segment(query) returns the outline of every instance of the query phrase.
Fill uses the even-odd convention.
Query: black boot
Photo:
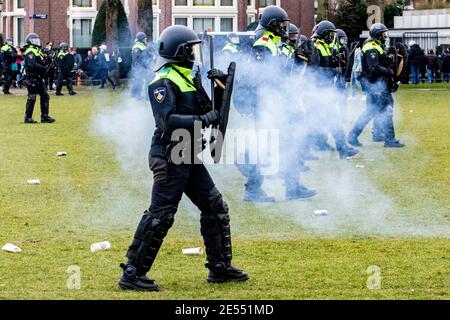
[[[346,146],[342,148],[339,148],[338,150],[340,158],[341,159],[345,159],[353,157],[359,154],[359,150]]]
[[[29,117],[25,117],[24,119],[24,123],[27,124],[35,124],[38,122],[33,119],[34,118]]]
[[[295,187],[287,187],[286,190],[286,200],[306,199],[315,196],[317,193],[317,191],[308,189],[300,184]]]
[[[69,95],[73,96],[77,94],[77,92],[72,91],[68,93],[70,94]]]
[[[56,92],[55,95],[58,96],[64,96],[64,94],[60,92]]]
[[[51,117],[47,115],[42,115],[41,118],[41,123],[54,123],[56,120]]]
[[[257,202],[266,203],[275,202],[275,198],[267,195],[261,188],[253,189],[246,188],[244,192],[243,199],[244,201],[249,202]]]
[[[155,281],[145,276],[145,274],[140,274],[137,268],[128,262],[127,264],[121,264],[120,266],[123,270],[123,274],[118,283],[119,287],[124,290],[147,291],[159,291],[159,288]]]
[[[209,270],[207,281],[210,283],[239,282],[243,282],[249,279],[248,274],[235,267],[231,265],[227,266],[224,262],[214,263],[215,264],[208,263],[205,265]]]
[[[352,131],[351,131],[348,136],[348,138],[347,140],[350,145],[357,147],[362,147],[363,145],[358,139],[358,135],[357,135]]]
[[[392,140],[390,141],[385,141],[384,146],[386,148],[401,148],[405,147],[405,144],[402,143],[398,140]]]

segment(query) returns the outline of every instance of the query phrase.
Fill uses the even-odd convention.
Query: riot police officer
[[[53,85],[54,85],[55,75],[57,71],[57,53],[53,48],[53,43],[49,42],[43,50],[45,59],[44,59],[46,67],[47,67],[47,75],[45,80],[48,87],[49,92],[50,91],[54,90]]]
[[[314,63],[318,69],[319,82],[326,86],[333,86],[335,75],[336,77],[337,57],[332,45],[335,41],[336,33],[336,27],[331,21],[324,20],[315,27],[315,32],[313,36],[317,59]],[[327,102],[322,108],[327,108],[327,112],[320,110],[320,122],[324,122],[326,128],[319,128],[314,135],[315,142],[321,150],[334,150],[327,142],[328,136],[326,132],[330,130],[334,139],[337,150],[341,159],[345,159],[357,155],[359,151],[347,145],[346,140],[345,133],[342,126],[342,122],[338,115],[337,106],[327,104],[331,103],[335,103],[335,101]]]
[[[39,36],[35,33],[31,33],[26,37],[25,54],[25,67],[28,85],[27,84],[28,96],[26,106],[24,122],[31,124],[36,123],[32,117],[36,100],[36,96],[40,95],[41,117],[41,123],[52,123],[56,120],[49,116],[49,97],[44,79],[47,70],[44,61],[44,56],[43,51],[41,48],[41,42]]]
[[[0,52],[1,53],[0,58],[1,66],[4,78],[3,85],[3,93],[6,95],[11,94],[9,90],[12,84],[13,78],[12,65],[16,60],[18,55],[17,55],[16,51],[13,46],[13,42],[11,38],[7,38],[4,45],[1,47]]]
[[[147,53],[147,35],[143,32],[138,32],[136,35],[135,43],[132,49],[132,82],[131,93],[132,97],[137,99],[141,99],[142,88],[145,82],[145,77],[146,69],[149,63],[149,57]]]
[[[223,47],[222,52],[225,56],[226,60],[231,61],[237,57],[240,53],[240,40],[239,36],[235,33],[229,33],[227,36],[227,41],[225,46]]]
[[[287,66],[286,62],[293,58],[293,54],[295,51],[293,46],[286,47],[286,43],[289,39],[289,18],[286,12],[282,8],[275,6],[267,6],[261,17],[260,24],[265,30],[261,38],[256,41],[253,47],[256,61],[262,62],[267,67],[274,64],[279,68],[279,75],[288,74]],[[309,189],[299,183],[299,175],[297,163],[300,146],[299,142],[293,142],[292,138],[284,126],[281,131],[281,150],[280,155],[283,166],[280,171],[280,175],[284,180],[286,200],[291,200],[303,198],[309,198],[315,196],[317,192]],[[260,168],[256,165],[247,172],[247,178],[246,189],[244,195],[244,200],[254,201],[269,200],[273,200],[266,196],[261,188],[263,181]],[[269,78],[257,84],[264,85],[273,90],[281,84],[279,83],[271,83]],[[285,123],[279,125],[289,126],[290,117],[285,117]],[[260,115],[255,115],[257,123]],[[293,33],[299,33],[297,28]]]
[[[385,50],[389,42],[389,36],[387,27],[380,23],[376,23],[371,28],[369,33],[370,37],[363,46],[362,51],[362,78],[361,83],[363,90],[367,96],[367,103],[365,112],[359,117],[348,137],[348,142],[353,145],[358,146],[362,146],[358,138],[368,123],[374,118],[374,126],[377,121],[383,133],[384,141],[384,146],[388,148],[400,148],[406,146],[395,138],[395,131],[393,121],[393,114],[394,100],[391,93],[397,89],[391,84],[395,83],[395,70],[388,67]]]
[[[220,116],[218,110],[211,110],[211,102],[198,80],[191,75],[194,63],[200,60],[201,41],[193,31],[183,26],[172,26],[163,31],[160,37],[158,50],[159,56],[154,69],[157,73],[148,90],[156,125],[149,157],[150,167],[154,175],[151,206],[143,215],[127,254],[128,262],[121,265],[124,274],[119,281],[119,286],[124,289],[148,291],[158,291],[158,286],[154,281],[146,277],[153,263],[167,233],[174,221],[175,212],[184,192],[201,211],[201,231],[206,249],[207,261],[206,266],[209,270],[208,281],[213,283],[231,281],[246,281],[249,275],[231,265],[232,253],[228,207],[203,164],[193,164],[193,158],[197,157],[196,152],[192,152],[193,145],[186,141],[173,140],[172,135],[187,130],[191,136],[188,140],[192,143],[196,134],[201,134],[201,129],[219,122]],[[208,73],[210,78],[224,79],[228,77],[216,68]],[[180,146],[184,151],[178,152]]]
[[[74,60],[74,56],[68,52],[69,47],[65,41],[60,44],[60,50],[58,54],[57,58],[58,78],[56,88],[56,96],[64,96],[61,92],[64,81],[66,82],[66,85],[70,95],[74,95],[77,93],[73,91],[72,77],[71,73],[74,66],[75,61]]]

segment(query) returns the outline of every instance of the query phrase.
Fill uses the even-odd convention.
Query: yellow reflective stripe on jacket
[[[365,53],[366,51],[376,49],[379,53],[380,54],[384,54],[384,50],[380,43],[375,40],[372,40],[365,43],[362,49],[362,52]]]
[[[267,48],[271,51],[272,55],[272,56],[276,56],[280,54],[277,43],[281,41],[280,37],[276,36],[271,32],[270,31],[266,31],[263,36],[254,43],[253,47],[258,46],[263,46]]]
[[[319,50],[320,53],[322,57],[328,57],[332,55],[331,53],[330,46],[326,43],[321,40],[317,40],[314,44],[317,50]]]
[[[285,46],[284,44],[281,50],[282,54],[287,55],[285,56],[290,57],[294,54],[295,50],[294,47],[289,44],[285,44]]]
[[[67,55],[69,53],[67,52],[61,51],[58,53],[58,57],[63,57]]]
[[[238,53],[238,50],[236,46],[232,44],[228,43],[222,50],[222,52],[229,51],[231,51],[233,53]]]
[[[29,54],[30,53],[31,53],[38,57],[44,57],[43,52],[39,49],[31,46],[25,51],[25,55]]]
[[[6,44],[2,46],[0,50],[2,51],[0,52],[5,52],[11,49],[12,48],[14,48],[8,44]]]
[[[191,74],[192,69],[189,69],[177,66],[172,65],[162,69],[156,73],[155,77],[151,83],[152,84],[157,81],[161,79],[168,79],[174,83],[182,92],[193,92],[198,91],[193,84],[193,78]],[[175,68],[187,78],[190,82],[187,81],[176,71],[172,69]]]
[[[145,44],[141,42],[137,42],[133,47],[132,50],[138,49],[142,51],[144,51],[146,48]]]

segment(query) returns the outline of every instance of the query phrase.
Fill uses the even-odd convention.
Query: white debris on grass
[[[357,165],[354,167],[359,168],[365,168],[365,166],[361,165]]]
[[[58,152],[57,155],[58,157],[62,157],[67,156],[67,152],[63,151],[62,152]]]
[[[3,251],[14,253],[18,253],[22,252],[22,249],[18,247],[11,243],[6,243],[2,248]]]
[[[194,247],[196,248],[190,248],[182,249],[182,253],[185,255],[202,255],[203,253],[203,248],[199,247]]]
[[[102,241],[104,242],[100,242],[91,244],[90,248],[91,252],[94,252],[102,250],[107,250],[111,248],[111,245],[109,241]]]
[[[40,180],[38,179],[29,179],[31,180],[27,180],[27,184],[30,185],[40,185]]]
[[[314,210],[314,212],[313,212],[315,216],[326,216],[328,215],[328,211],[324,209],[319,209],[321,210]]]

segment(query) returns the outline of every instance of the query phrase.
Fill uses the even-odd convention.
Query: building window
[[[92,19],[74,19],[73,22],[73,45],[74,47],[83,48],[87,48],[91,47],[92,31]]]
[[[221,0],[221,6],[233,6],[233,0]]]
[[[210,32],[214,32],[214,18],[193,18],[193,30],[196,32],[200,33],[206,31]]]
[[[220,21],[220,31],[225,32],[232,32],[233,30],[233,18],[221,18]]]
[[[188,18],[183,18],[184,17],[180,18],[175,18],[174,21],[174,25],[179,25],[186,26],[187,28],[188,24]]]
[[[158,37],[158,20],[156,16],[154,16],[153,19],[153,27],[152,32],[153,32],[152,36],[153,42],[156,42]]]
[[[93,0],[73,0],[73,6],[76,7],[91,7],[93,6],[92,1]]]
[[[259,7],[264,7],[272,5],[276,5],[276,1],[274,0],[258,0],[259,2]]]
[[[175,0],[175,6],[187,6],[187,0]]]
[[[17,44],[21,46],[24,44],[25,38],[24,22],[24,18],[17,18]]]
[[[25,0],[17,0],[17,9],[24,9],[25,5]]]
[[[215,4],[215,0],[193,0],[193,5],[196,6],[214,6]]]

